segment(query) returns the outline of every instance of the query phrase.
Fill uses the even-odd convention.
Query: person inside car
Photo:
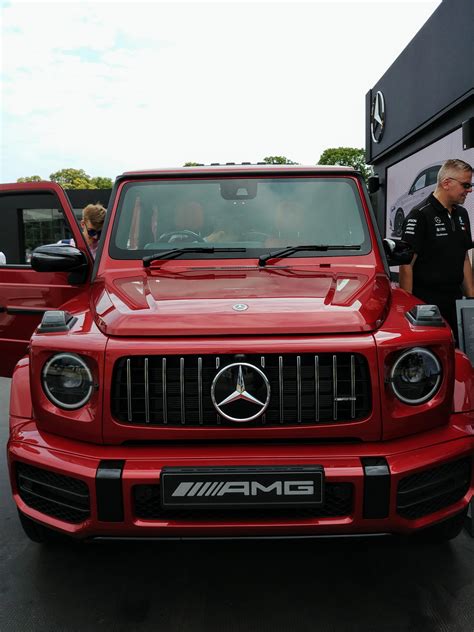
[[[305,234],[304,223],[304,207],[298,202],[286,200],[279,203],[276,210],[275,223],[275,234],[267,238],[265,242],[265,246],[270,247],[277,247],[291,245],[298,245],[304,243]]]

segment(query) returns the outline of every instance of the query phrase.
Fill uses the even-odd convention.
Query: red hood
[[[95,284],[93,295],[97,325],[109,336],[214,336],[218,335],[354,333],[371,331],[378,328],[385,316],[390,294],[390,283],[384,274],[376,274],[373,266],[349,266],[331,265],[331,269],[318,266],[271,266],[260,268],[248,266],[229,266],[215,269],[168,265],[164,268],[156,268],[131,276],[123,277],[117,272]]]

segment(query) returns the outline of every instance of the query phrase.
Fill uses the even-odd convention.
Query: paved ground
[[[31,543],[23,536],[9,492],[3,448],[0,461],[0,632],[118,631],[209,632],[300,632],[408,632],[474,632],[474,540],[464,533],[451,543],[440,547],[401,544],[398,540],[387,538],[342,540],[191,543],[132,542],[128,543],[96,543],[48,549]],[[6,444],[9,381],[0,379],[0,438]]]

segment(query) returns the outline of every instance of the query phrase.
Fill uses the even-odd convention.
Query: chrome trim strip
[[[220,359],[217,355],[215,360],[216,364],[216,369],[217,371],[220,367]],[[216,416],[216,421],[217,425],[221,425],[221,417],[218,413]]]
[[[199,424],[203,425],[203,396],[202,373],[202,358],[198,356],[198,395],[199,417]]]
[[[261,356],[261,361],[260,361],[262,369],[263,368],[265,368],[265,356]]]
[[[283,424],[284,405],[283,382],[283,357],[279,355],[279,403],[280,423]]]
[[[297,371],[297,420],[299,424],[302,420],[301,399],[302,384],[301,381],[301,356],[298,355],[296,359]]]
[[[314,358],[314,370],[315,392],[315,408],[316,422],[319,422],[320,414],[320,380],[319,361],[319,357],[317,354]]]
[[[146,423],[150,423],[150,411],[149,388],[149,360],[147,356],[144,360],[144,372],[145,394],[145,419]]]
[[[131,384],[131,361],[129,357],[127,360],[127,393],[128,415],[128,421],[131,422],[132,420],[132,407]]]
[[[333,421],[337,420],[337,356],[333,354],[333,363],[332,361],[333,369]]]
[[[180,397],[181,419],[181,424],[185,425],[185,394],[184,390],[185,386],[184,373],[184,357],[180,357]]]
[[[162,357],[162,387],[163,409],[163,424],[167,424],[168,420],[167,411],[167,370],[166,357]]]
[[[355,417],[356,389],[356,382],[355,361],[355,357],[352,353],[351,358],[351,414],[351,418],[354,419]]]

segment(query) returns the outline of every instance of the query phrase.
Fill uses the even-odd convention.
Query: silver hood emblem
[[[222,368],[216,375],[211,386],[211,398],[214,406],[219,414],[229,420],[237,422],[248,422],[262,415],[269,405],[270,397],[270,384],[264,373],[257,367],[248,363],[233,363]]]

